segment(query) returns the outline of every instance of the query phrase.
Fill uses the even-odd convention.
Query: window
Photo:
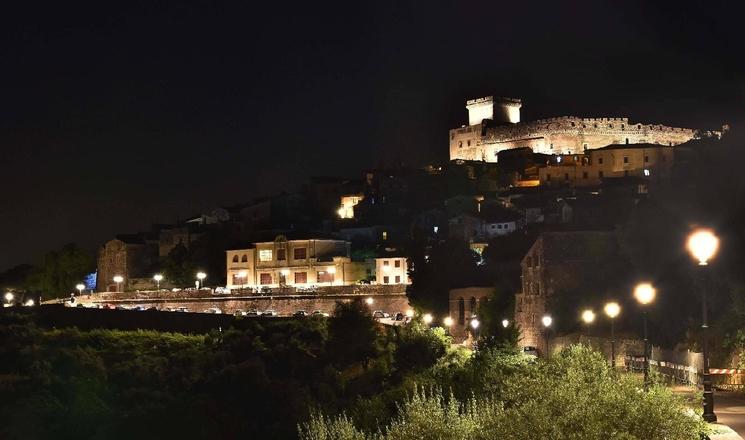
[[[394,266],[397,268],[400,268],[401,266],[401,261],[399,260],[395,260]]]
[[[239,262],[239,258],[238,255],[234,255],[232,259],[232,262],[235,263]]]
[[[569,175],[570,174],[566,173],[564,175],[564,180],[567,181],[569,180]]]
[[[598,176],[601,180],[604,176],[603,171],[599,171]]]
[[[467,146],[469,146],[470,148],[471,144],[471,140],[467,140]]]
[[[623,124],[621,124],[621,130],[625,130],[625,125]]]
[[[332,283],[334,280],[334,274],[330,273],[326,271],[320,271],[318,272],[317,273],[317,282],[320,283]]]
[[[552,175],[548,174],[546,176],[546,181],[550,181],[551,180],[551,176]]]
[[[470,308],[471,316],[475,316],[477,311],[477,301],[475,297],[472,297],[470,300]]]
[[[265,285],[272,284],[272,275],[269,273],[261,273],[260,276],[260,284]]]
[[[638,123],[637,128],[637,129],[641,129],[642,128],[640,123],[639,125]]]
[[[277,259],[278,261],[282,261],[286,260],[286,250],[284,249],[278,249],[277,252]]]
[[[649,162],[649,156],[646,156],[645,154],[644,158],[644,162],[647,163]]]
[[[395,276],[395,282],[396,284],[400,284],[401,282],[401,277],[399,276]]]
[[[625,138],[625,144],[627,144],[628,146],[629,142],[629,138]]]
[[[272,258],[273,254],[271,249],[263,249],[259,251],[259,260],[263,262],[270,261],[272,261]]]
[[[628,175],[628,170],[624,170],[624,177],[627,177]]]
[[[232,277],[232,284],[235,285],[239,285],[243,284],[242,282],[242,278],[237,275],[239,274],[233,274]]]
[[[463,298],[459,298],[458,301],[458,322],[461,326],[465,324],[465,303]]]
[[[390,282],[390,277],[388,276],[384,276],[383,279],[383,283],[385,284],[389,284]]]
[[[624,164],[628,164],[629,163],[629,159],[628,156],[624,156],[623,160]]]
[[[451,140],[454,140],[454,133],[451,133]]]
[[[585,172],[583,172],[583,179],[587,179],[588,178],[588,174],[585,170]]]
[[[603,159],[604,158],[600,157],[598,159],[598,164],[601,165],[603,164]]]
[[[575,122],[571,122],[571,126],[574,127],[575,127]]]
[[[245,262],[244,263],[248,261],[248,259],[247,255],[244,254],[241,259],[241,262]]]
[[[389,262],[388,260],[384,260],[383,263],[384,266],[389,266]]]
[[[462,141],[459,141],[458,143],[458,147],[461,148],[462,148],[463,144]]]
[[[307,282],[307,272],[295,272],[294,276],[294,280],[295,284],[306,284]]]
[[[383,231],[382,234],[382,238],[383,240],[387,240],[387,235],[388,237],[387,231]]]
[[[527,257],[526,260],[526,264],[528,268],[532,267],[532,257]]]
[[[293,258],[297,260],[302,259],[306,259],[307,257],[307,249],[305,248],[295,248],[293,251]]]
[[[498,224],[497,227],[497,229],[502,229],[502,225],[500,224]]]

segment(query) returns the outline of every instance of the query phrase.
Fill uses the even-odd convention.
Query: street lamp
[[[82,291],[84,290],[86,286],[84,284],[80,283],[76,285],[76,289],[79,291],[79,295],[82,295]]]
[[[637,301],[643,306],[650,304],[655,299],[656,292],[653,286],[649,283],[640,283],[635,287],[634,294]],[[644,308],[643,313],[644,350],[644,364],[643,368],[644,376],[644,387],[645,391],[648,390],[649,384],[649,350],[647,324],[647,312]]]
[[[371,297],[367,297],[365,301],[367,305],[372,306],[374,302],[374,299]]]
[[[480,322],[478,319],[474,318],[472,318],[470,322],[470,326],[475,330],[479,328]]]
[[[424,314],[422,318],[424,323],[429,325],[430,324],[431,324],[433,320],[433,316],[431,314],[427,313],[428,314]]]
[[[595,319],[595,315],[594,311],[590,309],[587,309],[583,311],[581,316],[582,320],[585,324],[587,326],[586,331],[587,329],[587,336],[589,339],[590,333],[590,327],[592,323],[593,323]]]
[[[546,357],[548,357],[549,353],[549,329],[553,322],[552,317],[548,315],[544,315],[542,318],[542,323],[544,327],[544,334],[546,350]]]
[[[117,292],[121,292],[121,283],[122,283],[124,279],[122,276],[118,275],[117,275],[113,277],[113,281],[117,284]]]
[[[202,287],[203,287],[204,281],[204,280],[207,276],[207,274],[203,272],[199,272],[196,274],[197,280],[198,278],[197,287],[198,289]]]
[[[604,310],[605,314],[611,319],[611,366],[614,370],[616,361],[615,356],[615,346],[614,323],[614,319],[619,315],[620,311],[620,307],[618,303],[614,302],[610,302],[605,305]]]
[[[443,319],[443,323],[445,326],[447,330],[447,333],[450,334],[450,328],[453,324],[453,319],[449,316],[448,316]]]
[[[153,277],[153,278],[156,282],[158,292],[160,289],[160,283],[163,279],[163,275],[161,274],[155,274]]]
[[[10,292],[7,292],[4,297],[8,304],[7,303],[8,308],[11,304],[14,298],[14,294]]]
[[[714,400],[712,384],[709,368],[708,331],[708,312],[707,307],[708,283],[706,267],[708,266],[708,262],[715,254],[719,246],[719,239],[711,230],[703,229],[699,229],[691,234],[688,238],[687,247],[690,253],[698,262],[700,269],[699,274],[702,299],[702,340],[703,362],[703,383],[704,389],[703,398],[703,403],[704,409],[702,417],[708,422],[716,422],[717,418],[714,412]]]
[[[501,323],[503,327],[503,328],[507,328],[509,325],[509,320],[505,319],[503,319]]]
[[[415,313],[413,309],[407,309],[405,313],[405,315],[409,318],[413,318],[413,317]],[[371,297],[370,299],[372,299]]]
[[[33,299],[29,299],[25,302],[25,306],[27,306],[31,307],[35,305],[35,301]]]

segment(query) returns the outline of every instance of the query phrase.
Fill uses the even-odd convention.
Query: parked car
[[[381,310],[378,310],[373,313],[373,317],[376,319],[390,318],[389,317],[391,316],[389,314]]]
[[[218,294],[230,294],[231,292],[231,290],[229,288],[225,287],[218,287],[213,291]]]
[[[159,311],[157,307],[153,306],[152,306],[148,308],[147,307],[146,311]]]
[[[177,312],[189,312],[188,308],[181,306],[183,307],[178,307],[174,310]]]
[[[238,317],[245,316],[246,316],[247,313],[244,311],[240,309],[238,309],[234,312],[234,316]]]
[[[216,307],[211,307],[209,308],[204,310],[204,313],[213,314],[222,314],[222,310]]]
[[[272,309],[264,311],[261,315],[263,317],[277,317],[278,315],[278,313],[274,310],[270,310]]]
[[[318,317],[316,316],[325,317],[329,317],[329,314],[324,312],[320,310],[314,310],[311,316]]]
[[[310,315],[304,310],[299,310],[293,313],[293,317],[306,317]]]
[[[252,317],[256,317],[261,316],[261,312],[255,309],[253,309],[246,312],[245,316]]]

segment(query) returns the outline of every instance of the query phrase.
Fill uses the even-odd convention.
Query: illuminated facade
[[[496,162],[499,151],[515,148],[528,147],[537,153],[550,154],[581,154],[585,151],[604,147],[613,144],[633,144],[646,143],[673,146],[689,141],[697,135],[697,130],[673,127],[663,125],[631,122],[626,117],[608,118],[584,118],[567,116],[524,122],[520,121],[521,100],[512,98],[495,98],[490,96],[466,101],[469,114],[469,125],[451,129],[449,133],[450,159]]]
[[[358,203],[364,199],[364,194],[354,194],[352,195],[347,195],[341,196],[341,203],[339,208],[337,211],[338,216],[343,219],[350,219],[354,218],[354,208]]]
[[[410,284],[408,273],[407,261],[405,257],[400,256],[398,257],[386,257],[376,258],[375,262],[376,268],[376,284]]]
[[[288,240],[283,236],[279,236],[274,241],[254,243],[253,247],[226,251],[227,278],[226,287],[233,289],[247,287],[282,287],[286,286],[309,287],[316,285],[347,285],[354,284],[367,277],[368,265],[362,262],[352,262],[350,255],[350,243],[343,240],[321,239]]]

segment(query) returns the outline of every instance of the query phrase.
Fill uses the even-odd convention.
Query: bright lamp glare
[[[160,281],[163,279],[163,275],[159,274],[155,274],[153,278],[154,280],[159,282]]]
[[[196,274],[196,277],[200,280],[201,280],[205,279],[207,275],[203,272],[200,272]]]
[[[642,283],[637,285],[634,291],[634,295],[637,300],[640,304],[645,305],[650,303],[655,299],[656,292],[653,286],[649,283]]]
[[[374,299],[372,297],[368,297],[367,299],[366,297],[366,302],[368,305],[372,305],[374,303]]]
[[[689,236],[687,244],[687,247],[692,256],[698,260],[700,265],[706,265],[709,259],[713,257],[717,250],[719,245],[719,240],[715,234],[710,230],[702,229],[696,231]]]
[[[81,291],[86,288],[84,284],[77,284],[76,287],[77,290]]]
[[[588,309],[583,311],[582,316],[582,320],[587,324],[591,324],[595,319],[595,314],[592,310]]]
[[[476,329],[479,327],[480,323],[478,320],[479,319],[472,319],[470,322],[471,327],[475,330]]]
[[[452,318],[448,316],[449,317],[444,318],[443,322],[445,326],[449,327],[453,325],[453,320]]]
[[[414,310],[410,309],[407,309],[405,313],[407,317],[411,318],[412,317],[414,316]]]
[[[542,317],[542,322],[545,328],[546,327],[550,327],[553,321],[551,316],[550,316],[547,315]]]
[[[433,320],[433,316],[431,314],[427,313],[428,314],[423,315],[422,320],[423,318],[424,323],[429,324],[431,324]]]
[[[5,294],[5,300],[9,302],[13,300],[14,296],[14,294],[10,292],[9,292]]]
[[[113,280],[115,283],[119,283],[123,282],[123,277],[118,275],[113,277]]]
[[[618,316],[620,312],[620,307],[618,303],[614,302],[610,302],[605,305],[604,310],[606,315],[612,319]]]
[[[505,329],[506,328],[509,326],[509,320],[505,319],[503,319],[502,321],[502,325]]]

